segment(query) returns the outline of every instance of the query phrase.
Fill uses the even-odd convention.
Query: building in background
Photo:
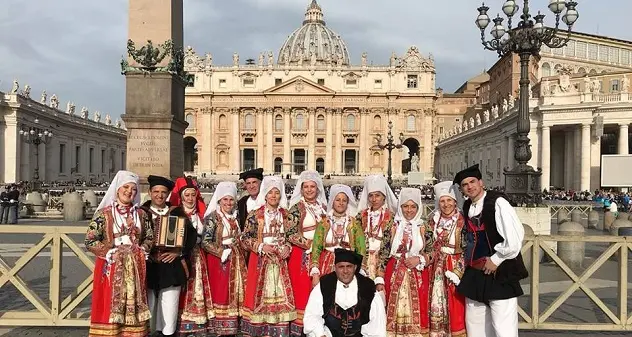
[[[322,8],[313,0],[306,11],[302,25],[292,33],[276,52],[264,51],[256,58],[245,59],[235,52],[232,65],[214,65],[212,54],[199,55],[190,47],[185,53],[185,69],[190,75],[185,101],[185,117],[189,124],[185,136],[185,170],[200,176],[216,175],[233,175],[252,167],[263,167],[266,172],[296,175],[308,168],[333,176],[360,176],[384,171],[387,164],[387,152],[378,149],[374,138],[380,133],[385,139],[389,122],[393,122],[393,134],[396,140],[402,132],[405,148],[393,151],[393,171],[395,177],[403,177],[410,169],[410,157],[419,156],[419,169],[432,179],[434,150],[438,133],[458,123],[466,107],[476,99],[474,94],[445,94],[435,88],[436,73],[433,57],[412,46],[397,56],[394,52],[386,64],[373,64],[366,53],[356,56],[359,62],[353,63],[353,58],[341,36],[326,26]]]
[[[77,112],[73,103],[69,102],[60,108],[60,100],[56,95],[48,96],[45,91],[37,100],[30,97],[32,91],[28,85],[21,89],[18,82],[14,81],[12,90],[8,93],[0,93],[0,141],[2,141],[0,159],[0,183],[10,183],[32,180],[37,166],[40,181],[55,182],[83,181],[102,182],[109,182],[119,170],[125,168],[126,131],[120,120],[113,121],[109,115],[102,115],[97,111],[92,114],[85,107]],[[29,131],[35,127],[52,132],[53,135],[47,143],[38,145],[38,164],[36,160],[36,145],[24,141],[20,130]]]

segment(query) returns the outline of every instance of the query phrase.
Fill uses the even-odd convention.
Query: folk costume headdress
[[[196,201],[195,205],[197,214],[201,215],[205,214],[206,210],[206,206],[203,199],[200,191],[196,183],[191,178],[185,177],[181,177],[176,179],[174,187],[168,199],[172,206],[182,206],[182,194],[185,190],[190,189],[194,189],[196,193]]]
[[[106,207],[114,204],[117,200],[117,193],[119,188],[128,183],[134,183],[138,188],[139,182],[139,177],[134,173],[129,171],[121,170],[117,172],[117,173],[111,183],[105,195],[98,206],[96,210],[97,211],[101,210]],[[137,192],[132,202],[132,206],[135,207],[139,205],[140,201],[140,193]]]
[[[346,185],[340,184],[335,184],[330,187],[328,206],[327,209],[329,215],[333,215],[333,204],[338,194],[343,193],[348,197],[348,203],[346,213],[349,216],[355,216],[358,211],[358,206],[353,193],[350,187]]]
[[[235,182],[220,182],[216,187],[212,197],[210,201],[204,214],[204,219],[213,212],[219,208],[219,202],[223,197],[229,196],[236,200],[237,196],[237,188]],[[228,214],[236,217],[237,207],[235,207],[232,214]]]
[[[302,172],[299,177],[297,183],[295,187],[292,195],[290,199],[288,207],[290,208],[299,202],[302,198],[302,185],[304,182],[311,181],[317,184],[318,192],[317,199],[319,204],[323,205],[327,205],[327,200],[322,180],[318,171],[308,170]]]
[[[281,177],[275,176],[265,176],[262,181],[260,191],[256,201],[257,207],[258,208],[266,204],[266,200],[265,200],[267,193],[271,191],[273,188],[277,188],[279,191],[281,196],[279,204],[279,207],[288,209],[287,208],[288,203],[287,198],[285,191],[285,185]]]
[[[439,210],[439,202],[440,198],[446,196],[452,198],[456,203],[458,208],[461,208],[463,204],[463,199],[460,191],[458,186],[454,182],[448,181],[444,181],[434,185],[435,210]]]
[[[359,199],[358,208],[360,210],[365,210],[368,206],[368,197],[370,193],[375,192],[381,192],[385,197],[385,206],[389,209],[395,214],[398,203],[397,198],[392,190],[388,184],[386,179],[383,175],[379,174],[380,175],[372,175],[365,178],[364,185],[362,192]]]

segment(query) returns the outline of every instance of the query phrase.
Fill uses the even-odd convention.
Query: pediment
[[[362,76],[359,74],[352,71],[342,75],[343,80],[344,79],[346,79],[355,80],[360,79]]]
[[[241,78],[255,78],[260,76],[252,72],[247,71],[247,72],[242,73],[238,75]]]
[[[324,86],[318,84],[301,76],[297,76],[285,82],[270,88],[264,91],[264,94],[334,94],[334,91]]]

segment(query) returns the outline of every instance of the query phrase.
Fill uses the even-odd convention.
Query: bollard
[[[616,219],[611,225],[609,232],[610,235],[617,236],[618,234],[618,230],[619,228],[628,227],[632,227],[632,223],[628,220]]]
[[[533,246],[528,252],[522,255],[523,261],[525,266],[529,272],[529,275],[533,275],[532,256],[532,252]],[[534,236],[534,232],[532,228],[527,224],[523,223],[524,231],[524,235],[525,239],[528,237],[532,237]],[[525,243],[525,241],[523,241],[523,246]]]
[[[570,218],[572,222],[577,222],[575,223],[583,224],[583,218],[582,220],[583,215],[581,211],[577,210],[573,210],[570,215]]]
[[[623,212],[618,212],[618,214],[617,219],[626,220],[630,219],[629,218],[629,213]]]
[[[558,210],[557,217],[557,225],[559,225],[567,221],[568,221],[568,213],[566,209],[565,208],[561,208]]]
[[[622,227],[618,228],[618,236],[621,236],[632,237],[632,227]]]
[[[25,204],[29,204],[31,205],[34,212],[45,212],[46,210],[46,203],[43,199],[41,194],[40,193],[36,191],[31,191],[33,192],[28,193],[26,197],[26,201]]]
[[[616,219],[613,213],[609,211],[606,211],[604,218],[603,230],[605,231],[609,231],[612,224]]]
[[[64,220],[67,221],[74,222],[81,221],[85,219],[85,213],[84,209],[85,205],[79,193],[75,192],[71,192],[64,195],[63,200],[63,212]]]
[[[587,227],[590,229],[596,229],[600,219],[599,217],[599,213],[596,211],[595,210],[591,210],[588,214],[588,223]]]
[[[98,200],[96,195],[94,191],[92,190],[88,190],[84,192],[83,196],[83,200],[88,203],[88,207],[89,207],[95,210],[98,205]]]
[[[577,269],[581,268],[585,254],[585,242],[560,241],[557,243],[558,249],[557,253],[560,259],[568,265],[572,269]],[[572,221],[568,221],[559,226],[558,231],[558,235],[568,236],[580,238],[584,236],[585,230],[581,224]]]
[[[632,222],[628,220],[624,220],[626,221],[616,225],[616,230],[614,224],[612,229],[611,230],[611,234],[613,235],[624,236],[632,237]],[[620,250],[617,250],[613,255],[611,259],[612,260],[618,261],[620,256]]]

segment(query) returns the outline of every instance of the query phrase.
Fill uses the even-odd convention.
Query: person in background
[[[259,194],[261,182],[263,179],[263,168],[258,168],[256,169],[243,172],[239,175],[239,179],[244,181],[244,185],[248,195],[241,198],[237,203],[237,211],[238,213],[240,230],[243,231],[245,226],[246,219],[249,213],[255,209],[257,204],[256,200]]]

